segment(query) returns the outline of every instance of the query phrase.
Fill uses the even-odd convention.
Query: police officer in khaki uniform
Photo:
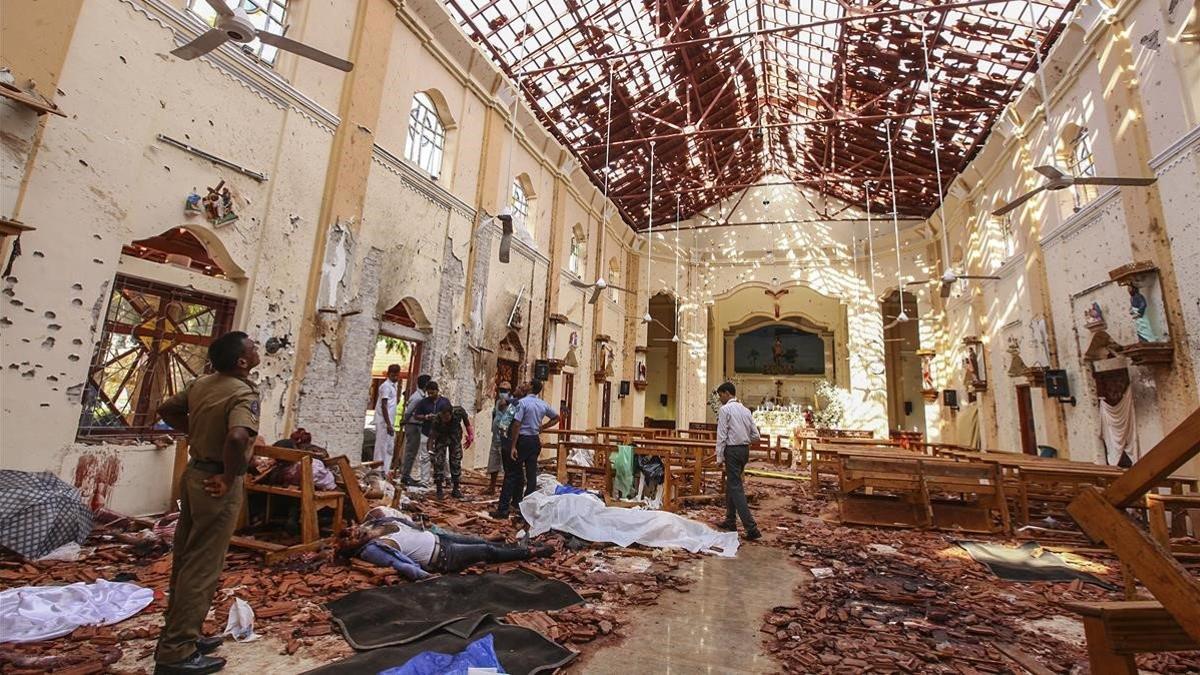
[[[212,673],[223,669],[227,660],[208,655],[221,646],[221,637],[202,637],[201,631],[224,566],[224,560],[241,508],[244,494],[242,483],[252,442],[258,431],[260,404],[258,392],[247,376],[260,362],[257,345],[245,333],[234,331],[221,336],[210,345],[207,355],[216,373],[199,377],[159,406],[158,413],[172,428],[188,433],[190,460],[180,482],[181,510],[175,535],[168,607],[156,651],[156,674]]]

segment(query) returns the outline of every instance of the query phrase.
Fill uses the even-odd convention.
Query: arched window
[[[413,97],[405,149],[405,158],[412,162],[436,179],[440,174],[446,141],[446,129],[429,94],[418,92]]]
[[[573,228],[568,255],[568,271],[582,278],[585,253],[585,238],[583,229],[580,224],[576,224]]]
[[[1067,128],[1067,153],[1066,162],[1068,173],[1075,176],[1095,176],[1096,173],[1088,129],[1084,127]],[[1097,195],[1097,188],[1093,185],[1076,185],[1075,189],[1081,205],[1092,201]]]
[[[277,35],[283,35],[287,10],[288,0],[234,0],[227,2],[231,7],[238,6],[245,12],[251,24],[258,30]],[[258,58],[266,64],[273,64],[279,51],[273,45],[266,45],[256,39],[243,46],[244,50]],[[210,26],[215,25],[217,13],[206,0],[188,0],[188,9]]]
[[[519,179],[513,181],[511,189],[511,200],[512,215],[515,222],[528,228],[529,206],[529,197],[524,187]]]

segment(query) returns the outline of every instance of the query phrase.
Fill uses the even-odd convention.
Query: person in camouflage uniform
[[[463,497],[460,486],[463,449],[472,447],[474,433],[469,414],[460,406],[446,406],[440,408],[432,420],[429,444],[437,498],[443,497],[443,486],[445,478],[447,455],[449,459],[452,488],[451,496],[459,499]],[[463,440],[464,428],[466,432],[465,444]]]

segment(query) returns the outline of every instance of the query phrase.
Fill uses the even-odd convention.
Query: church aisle
[[[623,631],[626,637],[622,642],[606,647],[583,659],[568,671],[589,674],[622,673],[777,673],[780,667],[763,648],[760,629],[765,615],[777,604],[792,604],[792,589],[812,578],[801,567],[793,563],[785,550],[744,542],[735,559],[708,557],[696,562],[689,574],[697,581],[686,594],[672,591],[665,594],[657,605],[639,608]]]

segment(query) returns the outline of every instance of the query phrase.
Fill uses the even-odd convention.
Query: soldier
[[[464,426],[466,431],[465,447],[470,448],[473,443],[474,433],[469,414],[461,406],[450,406],[447,401],[445,406],[439,408],[432,418],[429,444],[437,497],[442,498],[447,454],[449,459],[452,488],[451,496],[458,499],[463,497],[460,487],[461,471],[464,444],[463,437]]]
[[[260,401],[258,391],[247,376],[260,362],[257,345],[244,333],[236,331],[220,336],[209,346],[208,356],[215,373],[198,378],[161,404],[157,413],[172,427],[188,434],[190,460],[180,483],[181,507],[174,543],[168,605],[155,656],[155,675],[212,673],[223,669],[226,659],[208,655],[220,647],[222,638],[201,636],[201,629],[212,602],[243,499],[243,478],[248,460],[248,453],[259,427]]]

